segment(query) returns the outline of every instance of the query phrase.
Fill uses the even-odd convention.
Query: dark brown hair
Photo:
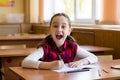
[[[53,18],[57,16],[63,16],[68,19],[69,27],[71,27],[71,23],[70,19],[68,15],[64,13],[58,13],[54,15],[53,16],[50,21],[50,26],[51,26]]]

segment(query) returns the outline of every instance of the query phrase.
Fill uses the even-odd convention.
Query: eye
[[[59,27],[57,25],[53,25],[54,29],[55,28]]]
[[[62,26],[63,29],[67,27],[66,26]]]

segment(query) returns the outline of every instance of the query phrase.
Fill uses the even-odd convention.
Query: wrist
[[[87,59],[83,59],[79,61],[84,65],[89,64],[91,63],[87,60]]]
[[[50,62],[41,62],[39,65],[39,69],[51,69],[52,67],[52,63]]]

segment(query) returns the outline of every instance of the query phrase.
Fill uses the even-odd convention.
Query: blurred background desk
[[[98,56],[99,61],[101,61],[112,60],[113,58],[113,53],[114,49],[113,48],[105,47],[98,46],[88,45],[80,45],[80,47],[92,53],[93,53]]]
[[[113,48],[105,47],[98,46],[88,45],[80,45],[80,47],[88,51],[93,53],[97,53],[97,52],[100,53],[98,52],[103,52],[104,55],[104,52],[109,51],[113,51],[114,49]],[[100,54],[96,54],[98,55]]]
[[[39,42],[47,36],[48,35],[42,34],[13,34],[15,35],[10,34],[8,35],[0,35],[0,45],[16,45],[25,44],[27,48],[36,47]]]
[[[36,49],[34,48],[27,48],[23,49],[0,49],[0,54],[2,69],[2,73],[1,77],[3,75],[4,80],[19,80],[16,76],[12,75],[11,71],[7,68],[9,67],[18,66],[20,66],[21,62],[25,56],[29,55],[31,53]]]
[[[95,54],[96,55],[112,55],[112,53],[111,53],[114,49],[113,48],[105,47],[98,46],[90,45],[80,45],[80,47],[86,50]],[[111,52],[106,54],[107,53],[104,52]]]

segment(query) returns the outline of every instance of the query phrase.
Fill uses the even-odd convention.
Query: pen
[[[98,70],[98,74],[101,78],[102,75],[100,70]]]
[[[59,60],[63,60],[62,59],[61,55],[58,55]]]
[[[106,69],[102,69],[105,73],[109,73]]]
[[[75,70],[67,71],[67,73],[79,72],[89,71],[89,69],[79,69]]]

